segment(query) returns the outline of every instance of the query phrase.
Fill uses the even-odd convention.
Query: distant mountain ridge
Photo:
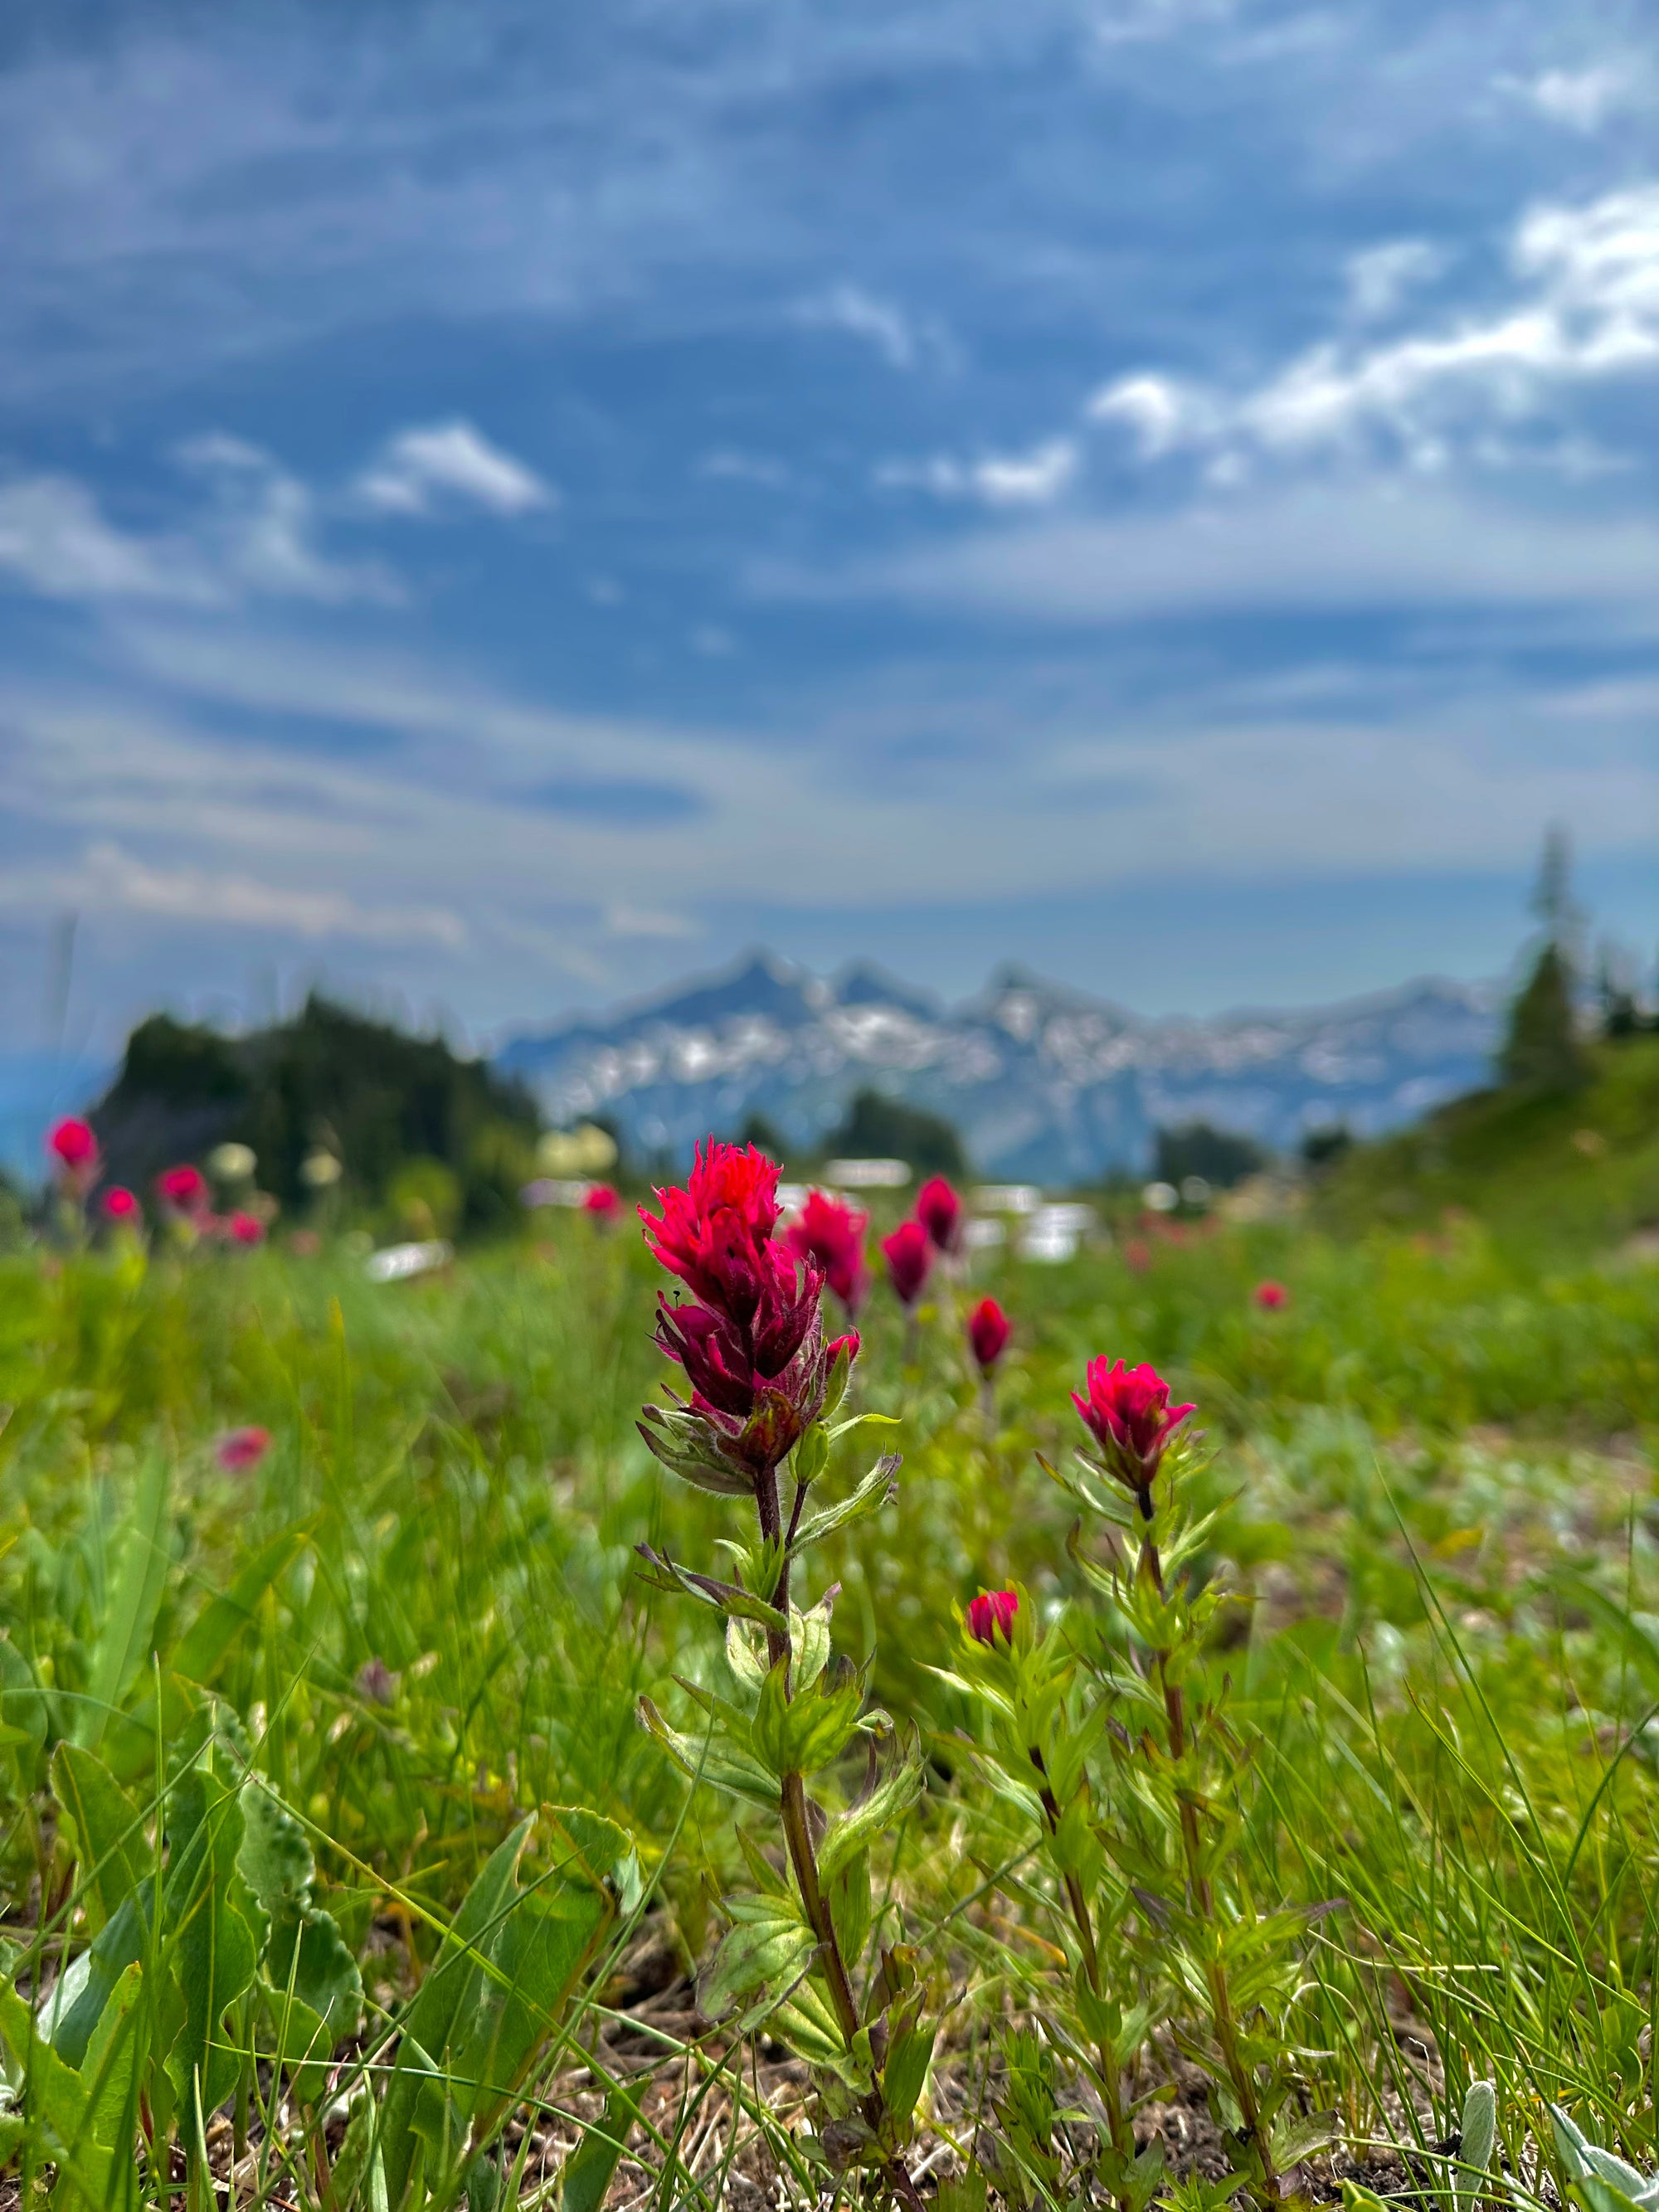
[[[952,1008],[863,963],[824,980],[762,952],[615,1016],[587,1017],[507,1040],[495,1057],[499,1069],[525,1079],[556,1125],[603,1113],[636,1156],[684,1158],[705,1133],[733,1133],[750,1113],[762,1113],[792,1146],[816,1150],[859,1088],[872,1086],[946,1116],[957,1126],[978,1172],[1059,1186],[1148,1164],[1158,1127],[1201,1119],[1288,1152],[1310,1128],[1340,1122],[1367,1136],[1396,1127],[1486,1079],[1498,1032],[1498,988],[1430,980],[1328,1007],[1279,1012],[1248,1011],[1206,1019],[1146,1018],[1012,966],[997,970],[980,995]]]

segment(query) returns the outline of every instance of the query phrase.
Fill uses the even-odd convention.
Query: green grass
[[[226,1871],[151,1914],[106,2061],[115,2100],[65,2148],[64,2062],[0,2009],[9,2087],[0,2135],[26,2179],[57,2170],[62,2201],[203,2203],[245,2120],[242,2202],[395,2206],[392,2101],[407,2092],[411,2000],[470,1972],[484,1995],[542,1909],[590,1934],[563,1982],[547,1966],[525,2046],[433,2050],[410,2172],[443,2201],[489,2201],[451,2155],[490,2073],[495,2176],[531,2200],[586,2139],[566,2202],[607,2182],[603,2141],[633,2124],[606,2084],[649,2079],[614,2202],[710,2204],[771,2174],[799,2202],[815,2191],[787,2118],[800,2083],[762,2037],[746,2051],[696,2021],[684,1972],[707,1955],[741,1863],[729,1802],[688,1785],[634,1717],[642,1691],[684,1717],[675,1674],[730,1692],[714,1621],[637,1585],[636,1542],[708,1566],[735,1511],[664,1477],[633,1426],[663,1367],[648,1339],[655,1273],[635,1240],[569,1221],[550,1244],[481,1252],[444,1277],[375,1288],[343,1257],[9,1258],[0,1273],[0,1869],[11,1980],[49,2027],[57,1978],[145,1881],[184,1864],[189,1790],[205,1792],[204,1867],[279,1803],[305,1845],[269,1923],[326,1914],[360,1970],[365,2024],[288,2079],[249,2063],[310,1983]],[[1000,1260],[983,1277],[1016,1319],[994,1437],[987,1437],[947,1301],[927,1320],[921,1366],[906,1371],[896,1312],[872,1301],[860,1402],[898,1417],[898,1499],[814,1555],[811,1593],[838,1579],[837,1646],[875,1659],[872,1692],[931,1753],[927,1796],[882,1849],[884,1929],[913,1942],[945,2021],[927,2110],[963,2147],[998,2097],[1009,2023],[1042,2021],[1052,1900],[1023,1857],[1018,1823],[963,1755],[975,1717],[933,1670],[951,1665],[966,1599],[1014,1578],[1096,1632],[1065,1547],[1070,1508],[1041,1467],[1079,1437],[1068,1398],[1091,1353],[1152,1358],[1199,1407],[1217,1457],[1205,1481],[1219,1510],[1201,1565],[1243,1592],[1209,1659],[1250,1756],[1243,1853],[1261,1898],[1311,1907],[1281,2035],[1306,2107],[1337,2112],[1351,2161],[1381,2142],[1433,2150],[1474,2079],[1498,2081],[1500,2137],[1517,2172],[1548,2099],[1644,2166],[1657,2162],[1650,2054],[1659,1880],[1659,1533],[1650,1441],[1659,1417],[1659,1269],[1608,1269],[1579,1184],[1596,1175],[1618,1231],[1659,1194],[1658,1044],[1624,1047],[1586,1099],[1509,1124],[1517,1162],[1561,1139],[1557,1185],[1504,1200],[1497,1231],[1438,1215],[1437,1170],[1413,1170],[1427,1231],[1220,1231],[1159,1247],[1144,1273],[1102,1252],[1055,1269]],[[202,1930],[231,1951],[247,1927],[274,1998],[214,2020]],[[1143,2086],[1179,2085],[1140,2124],[1205,2140],[1176,2021],[1146,2051]],[[98,1849],[64,1799],[76,1758],[107,1774],[127,1808]],[[160,2063],[199,1983],[208,2105]],[[621,1830],[571,1834],[538,1817],[514,1876],[499,1849],[540,1806],[584,1808]],[[273,1449],[251,1474],[224,1474],[212,1440],[245,1422],[270,1428]],[[480,1881],[495,1884],[493,1917],[439,1949]],[[1468,1196],[1464,1121],[1441,1119],[1447,1177]],[[131,2148],[165,2122],[182,2151],[177,2173]],[[1492,1109],[1466,1109],[1498,1157],[1481,1188],[1506,1188]],[[1270,1273],[1290,1286],[1285,1310],[1264,1314],[1249,1294]],[[855,1437],[824,1480],[840,1487],[864,1469]],[[1527,1223],[1565,1212],[1569,1234],[1545,1243]],[[1568,1142],[1586,1125],[1609,1139],[1598,1161]]]

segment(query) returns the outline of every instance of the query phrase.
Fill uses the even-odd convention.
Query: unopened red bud
[[[994,1646],[1000,1633],[1004,1644],[1011,1644],[1012,1623],[1020,1607],[1018,1595],[1012,1589],[981,1593],[971,1601],[966,1611],[966,1626],[970,1636],[983,1645]]]

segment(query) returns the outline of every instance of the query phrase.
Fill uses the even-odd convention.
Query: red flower
[[[106,1218],[115,1223],[136,1222],[140,1212],[139,1202],[131,1190],[123,1186],[115,1185],[106,1189],[102,1196],[102,1206]]]
[[[1170,1407],[1170,1387],[1149,1364],[1129,1370],[1121,1359],[1111,1364],[1103,1356],[1090,1362],[1086,1375],[1086,1395],[1073,1392],[1073,1404],[1100,1444],[1108,1470],[1130,1488],[1146,1496],[1172,1436],[1194,1409],[1194,1404]]]
[[[681,1473],[713,1472],[719,1487],[757,1487],[823,1412],[834,1354],[824,1343],[820,1305],[824,1273],[809,1260],[803,1268],[771,1236],[777,1217],[776,1166],[754,1149],[710,1143],[700,1152],[686,1189],[659,1190],[661,1215],[640,1211],[657,1258],[694,1291],[697,1304],[672,1305],[660,1297],[656,1334],[661,1349],[684,1369],[692,1395],[672,1413],[649,1411],[641,1430],[652,1450]]]
[[[1011,1335],[1011,1324],[996,1301],[988,1296],[971,1313],[966,1324],[971,1352],[983,1375],[988,1376],[1000,1360]]]
[[[1137,1237],[1127,1240],[1124,1249],[1124,1262],[1133,1272],[1139,1273],[1145,1273],[1151,1265],[1152,1255],[1151,1247],[1146,1240]]]
[[[946,1179],[937,1176],[923,1184],[917,1194],[916,1217],[939,1252],[953,1255],[960,1245],[963,1229],[963,1206],[958,1194]]]
[[[861,1340],[859,1333],[854,1329],[830,1341],[825,1345],[825,1358],[831,1367],[844,1352],[849,1366],[856,1361],[861,1347]]]
[[[981,1592],[970,1601],[965,1615],[968,1632],[977,1643],[994,1647],[999,1631],[1005,1644],[1012,1644],[1012,1623],[1019,1609],[1018,1596],[1012,1589],[996,1592]]]
[[[239,1474],[249,1471],[261,1461],[270,1448],[272,1440],[270,1430],[259,1425],[248,1425],[231,1430],[220,1437],[215,1447],[215,1455],[220,1466],[228,1472]]]
[[[892,1288],[902,1305],[908,1309],[914,1305],[925,1286],[933,1266],[933,1249],[927,1231],[919,1220],[906,1220],[880,1243]]]
[[[208,1195],[206,1182],[200,1170],[192,1164],[182,1164],[166,1169],[156,1177],[156,1188],[164,1203],[178,1212],[195,1213],[205,1205]]]
[[[775,1195],[779,1168],[755,1146],[740,1147],[711,1139],[696,1152],[687,1187],[656,1190],[661,1215],[638,1208],[648,1244],[661,1264],[687,1284],[696,1297],[744,1327],[754,1318],[769,1281],[768,1251],[780,1211]]]
[[[1258,1307],[1266,1310],[1276,1310],[1285,1306],[1288,1299],[1288,1291],[1282,1283],[1270,1278],[1257,1285],[1253,1294],[1254,1301]]]
[[[618,1194],[613,1187],[605,1183],[595,1183],[586,1193],[583,1200],[583,1210],[596,1221],[607,1224],[614,1221],[621,1211],[621,1202]]]
[[[264,1241],[265,1231],[264,1223],[256,1216],[244,1211],[236,1211],[232,1212],[224,1224],[224,1233],[234,1242],[247,1247],[257,1246]]]
[[[865,1257],[865,1237],[869,1215],[818,1190],[809,1191],[799,1217],[785,1231],[786,1241],[796,1255],[821,1269],[827,1284],[851,1316],[856,1316],[868,1291],[868,1274]]]
[[[67,1177],[73,1182],[89,1181],[98,1164],[99,1147],[95,1133],[86,1121],[75,1116],[60,1119],[50,1131],[46,1144]]]

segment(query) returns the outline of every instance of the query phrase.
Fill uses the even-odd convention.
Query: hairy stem
[[[850,2049],[860,2028],[858,2004],[820,1880],[812,1841],[803,1773],[793,1770],[781,1778],[781,1804],[786,1844],[808,1923],[819,1945],[822,1968],[842,2038]],[[768,1469],[756,1492],[763,1535],[769,1540],[782,1532],[777,1470]],[[902,2160],[895,2157],[884,2163],[883,2174],[890,2191],[912,2212],[921,2212],[921,2200]],[[864,2119],[878,2135],[887,2114],[880,2087],[873,2087],[863,2101]],[[789,1594],[789,1564],[786,1555],[771,1603],[787,1616]],[[769,1651],[773,1666],[791,1654],[788,1634],[769,1631]],[[790,1536],[798,1524],[805,1490],[798,1486],[791,1517]]]
[[[1237,2024],[1224,1966],[1216,1958],[1206,1964],[1205,1971],[1213,2026],[1224,2066],[1239,2107],[1244,2136],[1253,2144],[1261,2168],[1263,2194],[1276,2201],[1283,2192],[1263,2128],[1253,2074],[1239,2051]],[[1192,1898],[1204,1920],[1215,1921],[1212,1887],[1202,1870],[1200,1836],[1196,1807],[1178,1786],[1182,1838]],[[1171,1761],[1178,1765],[1187,1753],[1188,1734],[1182,1687],[1169,1679],[1169,1650],[1153,1654],[1165,1710],[1169,1750]],[[1167,1595],[1157,1544],[1149,1531],[1142,1538],[1141,1563],[1162,1599]],[[1139,1499],[1144,1520],[1152,1520],[1150,1491],[1145,1491]]]
[[[1135,2155],[1134,2137],[1123,2111],[1121,2082],[1115,2057],[1104,2045],[1097,2047],[1100,2087],[1114,2148],[1125,2160]],[[1062,1878],[1083,1960],[1085,1973],[1091,1992],[1098,1998],[1103,1993],[1097,1946],[1088,1905],[1079,1877],[1073,1872],[1066,1872]],[[1061,1812],[1052,1790],[1040,1748],[1031,1745],[1029,1756],[1042,1779],[1039,1796],[1045,1822],[1051,1838],[1058,1834]],[[1130,2212],[1130,2201],[1126,2194],[1118,2200],[1124,2212]]]

